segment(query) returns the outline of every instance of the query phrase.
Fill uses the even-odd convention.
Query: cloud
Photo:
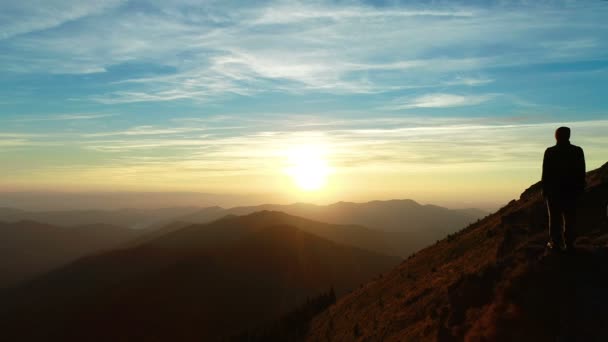
[[[40,134],[24,133],[4,132],[0,132],[0,138],[24,138],[37,137],[41,136]]]
[[[207,119],[186,117],[162,124],[139,126],[96,134],[70,132],[59,135],[18,133],[0,133],[1,154],[6,162],[0,170],[5,184],[69,184],[76,178],[88,187],[103,184],[102,188],[139,186],[143,189],[193,190],[227,192],[282,190],[271,185],[285,176],[280,172],[287,166],[289,153],[303,146],[318,145],[339,181],[351,179],[349,190],[369,193],[370,183],[359,181],[382,173],[381,181],[370,179],[378,193],[390,193],[398,185],[385,183],[385,179],[399,179],[413,189],[421,184],[438,184],[443,180],[474,175],[487,185],[488,177],[505,183],[504,188],[492,187],[492,197],[499,193],[508,198],[521,188],[538,179],[543,150],[553,143],[552,133],[556,127],[567,125],[573,129],[573,142],[585,149],[589,169],[605,163],[605,151],[608,147],[608,120],[561,122],[545,118],[439,117],[375,114],[345,120],[336,115],[298,115],[290,113],[277,113],[262,116],[248,117],[241,121],[234,115]],[[24,167],[18,161],[30,153],[36,153],[35,168]],[[227,127],[234,122],[243,123],[244,129],[206,130],[207,124],[217,128]],[[56,153],[38,153],[41,147],[50,147]],[[469,183],[450,184],[450,191]],[[415,196],[429,195],[426,188]]]
[[[28,141],[23,139],[1,139],[0,137],[0,147],[5,147],[3,148],[9,147],[11,147],[28,146],[32,144]]]
[[[119,131],[103,132],[99,132],[81,135],[84,137],[95,137],[118,136],[135,136],[158,135],[167,135],[189,133],[195,132],[199,132],[207,130],[206,128],[192,127],[177,127],[169,128],[150,126],[138,126],[127,130]]]
[[[313,2],[285,1],[254,2],[235,7],[228,2],[210,2],[201,7],[190,2],[151,2],[135,14],[116,0],[97,6],[84,7],[72,14],[57,19],[58,24],[73,19],[73,27],[68,28],[47,24],[22,30],[17,18],[5,24],[4,35],[14,37],[5,45],[8,53],[0,57],[0,68],[14,72],[45,73],[77,73],[110,72],[113,66],[134,62],[173,68],[173,74],[158,76],[124,75],[121,82],[113,82],[102,92],[89,98],[103,104],[191,100],[203,102],[234,96],[252,96],[264,92],[352,94],[371,94],[426,87],[438,87],[437,92],[444,92],[443,87],[478,86],[500,81],[491,71],[499,67],[596,59],[602,56],[606,45],[606,28],[600,25],[592,32],[584,26],[607,12],[606,7],[581,6],[564,9],[546,4],[531,6],[483,6],[435,5],[432,9],[425,4],[410,3],[406,5],[375,7],[353,2],[340,5],[325,1]],[[54,7],[45,3],[40,11],[49,11]],[[33,34],[16,36],[21,31]],[[35,19],[40,15],[27,15]]]
[[[459,76],[452,80],[443,82],[441,83],[448,86],[462,85],[471,86],[476,86],[485,85],[494,82],[495,80],[490,78],[486,78],[466,77],[461,77]]]
[[[289,5],[279,6],[273,6],[265,8],[259,16],[252,21],[252,24],[262,25],[285,24],[301,23],[307,21],[316,20],[330,20],[334,21],[355,20],[375,18],[394,18],[401,19],[415,17],[470,17],[474,16],[473,11],[457,10],[442,10],[444,11],[431,10],[371,10],[371,8],[353,6],[349,8],[317,6],[293,3]]]
[[[86,2],[75,0],[45,0],[44,2],[34,1],[4,1],[0,3],[0,40],[8,39],[18,35],[51,29],[62,25],[68,22],[78,20],[88,16],[101,13],[112,8],[114,8],[125,2],[124,0],[99,0],[92,2]]]
[[[135,168],[152,164],[156,165],[210,168],[222,167],[239,169],[240,174],[266,172],[271,172],[284,162],[285,153],[297,146],[316,144],[326,148],[331,164],[343,171],[382,168],[398,170],[405,167],[411,170],[435,167],[449,167],[455,164],[470,168],[535,167],[544,148],[552,143],[552,133],[555,127],[567,125],[573,128],[575,141],[588,149],[588,155],[591,165],[601,159],[601,150],[608,147],[608,140],[603,133],[608,127],[608,120],[562,122],[538,122],[507,118],[417,117],[380,117],[369,119],[334,121],[329,126],[310,126],[311,118],[283,115],[284,121],[277,121],[270,117],[257,119],[260,125],[248,125],[247,130],[230,131],[225,134],[219,134],[197,127],[137,126],[124,131],[56,137],[50,141],[59,144],[71,143],[93,152],[120,156],[120,163],[129,165]],[[29,137],[33,142],[49,141],[49,137]],[[26,137],[7,134],[7,140],[15,141]],[[112,166],[118,161],[112,159]]]
[[[57,145],[57,139],[61,139],[61,137],[56,135],[37,134],[21,133],[8,133],[0,132],[0,146],[6,150],[0,152],[6,152],[10,151],[10,148],[17,147],[15,148],[28,147],[34,148],[37,147],[46,146]]]
[[[24,122],[47,121],[65,121],[88,120],[92,120],[110,117],[118,115],[116,114],[107,114],[85,113],[81,113],[77,114],[63,114],[55,115],[35,116],[31,116],[20,118],[13,120],[15,122]]]
[[[385,107],[388,109],[397,110],[401,109],[422,108],[441,108],[456,107],[477,105],[488,101],[495,97],[495,94],[475,95],[462,95],[442,93],[434,93],[432,94],[428,94],[411,99],[403,99],[402,103]],[[401,102],[398,100],[394,102]]]

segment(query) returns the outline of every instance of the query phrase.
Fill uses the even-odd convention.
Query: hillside
[[[315,318],[308,336],[309,341],[458,341],[462,340],[511,341],[521,340],[540,341],[570,340],[591,341],[607,340],[608,336],[608,317],[605,313],[608,297],[605,290],[608,286],[608,224],[606,220],[606,210],[608,199],[608,163],[588,174],[588,186],[580,203],[578,251],[573,255],[548,254],[544,247],[548,235],[546,211],[537,183],[525,191],[519,200],[513,201],[493,215],[419,252],[382,277],[375,280],[339,300],[336,304]]]
[[[67,228],[31,221],[18,221],[20,222],[8,223],[0,222],[0,289],[16,285],[20,282],[66,264],[86,255],[117,247],[140,236],[141,232],[125,228],[101,224],[79,226]]]
[[[13,340],[31,340],[94,341],[134,340],[193,341],[214,339],[264,324],[295,308],[309,297],[325,292],[333,286],[340,295],[398,264],[399,259],[332,242],[281,222],[282,213],[263,212],[243,217],[228,217],[210,224],[189,226],[143,242],[138,246],[109,252],[82,259],[63,268],[36,279],[15,290],[1,293],[0,321],[3,337]],[[35,325],[36,330],[26,328]]]

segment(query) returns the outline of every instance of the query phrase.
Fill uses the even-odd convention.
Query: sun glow
[[[308,146],[304,147],[299,147],[288,151],[287,156],[289,166],[285,171],[292,179],[298,188],[304,191],[318,191],[325,187],[327,183],[328,176],[331,172],[331,169],[328,165],[325,159],[325,150],[318,146]]]

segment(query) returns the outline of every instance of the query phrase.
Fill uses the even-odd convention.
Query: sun
[[[321,190],[326,186],[328,177],[331,171],[325,159],[325,152],[320,146],[307,146],[294,148],[287,153],[288,165],[286,172],[292,179],[297,187],[301,190],[311,192]]]

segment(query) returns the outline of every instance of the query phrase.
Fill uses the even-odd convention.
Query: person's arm
[[[580,191],[583,192],[586,186],[586,165],[585,161],[584,152],[582,148],[579,148],[579,152],[578,171],[578,175],[580,187]]]
[[[547,185],[548,185],[547,179],[548,181],[548,173],[549,163],[548,159],[549,159],[548,155],[549,150],[547,149],[544,154],[543,160],[542,171],[541,181],[542,189],[542,195],[545,196],[549,193],[547,191],[548,189]]]

